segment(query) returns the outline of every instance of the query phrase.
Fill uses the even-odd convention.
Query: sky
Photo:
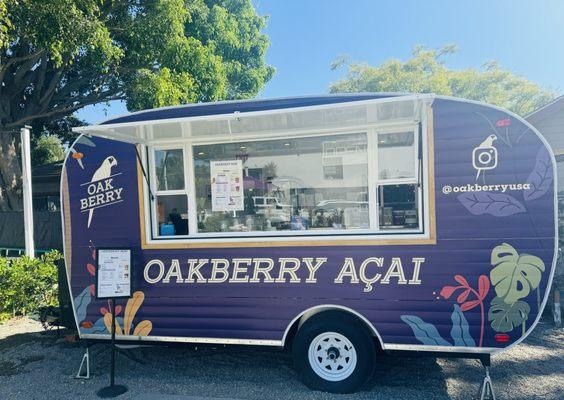
[[[346,69],[331,71],[330,65],[338,56],[346,54],[351,61],[377,65],[389,59],[408,60],[414,47],[419,44],[429,48],[439,48],[448,44],[457,44],[458,52],[447,59],[446,65],[452,69],[479,68],[486,62],[496,60],[502,67],[559,93],[564,93],[564,0],[419,0],[251,0],[260,14],[268,16],[267,28],[263,32],[269,36],[271,44],[266,54],[266,62],[276,68],[276,74],[257,96],[263,98],[327,93],[331,83],[344,77]],[[96,123],[128,112],[122,102],[114,102],[109,105],[90,106],[79,111],[77,116],[90,123]]]

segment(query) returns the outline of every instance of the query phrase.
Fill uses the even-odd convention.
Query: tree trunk
[[[18,211],[22,210],[22,173],[19,160],[19,132],[0,132],[0,211]]]

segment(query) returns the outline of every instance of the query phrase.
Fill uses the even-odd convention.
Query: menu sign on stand
[[[98,249],[98,258],[97,256],[98,267],[96,277],[96,298],[101,299],[131,297],[131,249]]]
[[[111,356],[110,385],[100,389],[97,393],[98,397],[105,398],[114,398],[124,393],[129,389],[122,385],[115,385],[115,356],[116,348],[115,344],[116,322],[115,317],[116,311],[116,298],[131,298],[131,272],[132,264],[131,249],[117,248],[97,248],[96,289],[96,297],[99,299],[110,299],[111,303]]]

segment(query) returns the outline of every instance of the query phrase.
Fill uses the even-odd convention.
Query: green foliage
[[[129,110],[134,110],[204,101],[246,98],[256,95],[273,74],[275,70],[263,60],[270,41],[262,32],[267,19],[258,15],[250,0],[122,0],[118,1],[84,0],[0,0],[0,142],[2,149],[16,148],[15,133],[25,124],[33,125],[32,135],[51,133],[61,137],[64,143],[73,139],[69,128],[78,122],[70,116],[77,110],[87,105],[118,100],[125,101]],[[0,182],[16,182],[21,174],[15,151],[5,150],[0,168]],[[0,190],[0,209],[19,209],[21,205],[17,185],[5,185]]]
[[[139,75],[135,79],[135,88],[130,95],[128,106],[133,109],[143,109],[155,107],[161,107],[173,104],[183,104],[196,101],[197,99],[193,90],[194,82],[190,75],[186,73],[173,74],[168,68],[164,68],[159,71],[154,73],[148,70],[139,71]]]
[[[529,304],[523,301],[518,301],[512,304],[508,304],[499,297],[495,297],[492,301],[488,314],[488,318],[494,331],[504,333],[512,331],[516,327],[525,323],[528,317],[530,310]]]
[[[7,34],[10,27],[10,23],[7,14],[8,14],[6,0],[0,0],[0,48],[7,46],[8,42],[8,36]]]
[[[59,137],[52,135],[41,135],[36,141],[31,156],[31,161],[34,166],[46,164],[64,160],[65,152],[61,139]]]
[[[88,125],[88,123],[72,115],[70,115],[54,120],[38,120],[34,122],[32,133],[32,139],[37,139],[38,136],[48,135],[52,135],[60,138],[63,145],[71,145],[77,138],[79,134],[72,131],[72,128],[80,126]],[[32,140],[32,154],[35,149],[36,140]]]
[[[58,305],[57,268],[55,262],[63,257],[59,251],[53,251],[39,258],[31,259],[26,256],[14,259],[0,258],[0,314],[24,315],[36,312],[41,307]]]
[[[519,300],[528,296],[531,290],[536,289],[540,283],[542,273],[545,269],[544,262],[538,257],[524,253],[520,255],[511,245],[504,243],[493,249],[491,256],[491,263],[494,267],[490,272],[491,283],[495,286],[496,295],[509,305],[513,304]]]
[[[553,100],[557,96],[554,92],[540,88],[537,84],[503,69],[495,62],[485,63],[481,69],[452,70],[445,66],[444,59],[456,51],[456,46],[450,45],[437,50],[432,50],[421,47],[415,47],[412,58],[404,62],[395,59],[389,60],[378,66],[373,66],[363,63],[349,63],[342,55],[332,64],[333,70],[348,64],[348,73],[345,78],[332,84],[330,88],[330,92],[390,92],[433,93],[458,97],[480,101],[506,108],[520,115],[526,115]]]
[[[0,125],[7,130],[41,119],[46,122],[66,116],[86,105],[118,99],[125,100],[130,110],[194,102],[254,96],[273,75],[273,68],[265,64],[264,57],[269,41],[262,32],[266,19],[258,15],[250,0],[135,0],[113,1],[87,0],[0,0]]]

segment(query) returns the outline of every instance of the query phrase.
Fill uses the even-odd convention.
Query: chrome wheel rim
[[[329,381],[341,381],[347,378],[354,372],[357,362],[357,353],[352,343],[344,335],[334,332],[326,332],[317,336],[311,341],[308,352],[309,363],[314,372],[320,377]]]

